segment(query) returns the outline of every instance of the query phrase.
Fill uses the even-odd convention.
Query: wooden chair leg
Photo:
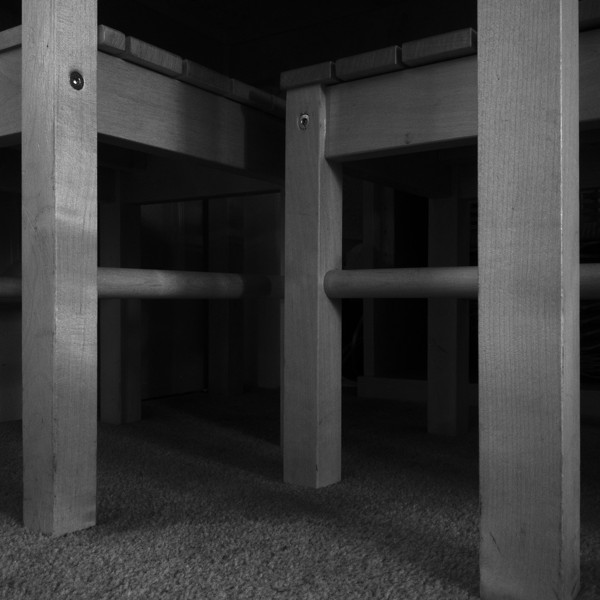
[[[96,345],[97,311],[97,147],[96,105],[97,2],[68,0],[23,0],[22,100],[23,234],[22,264],[23,276],[23,433],[24,455],[24,523],[30,529],[53,534],[60,534],[95,525],[96,503],[97,358]]]
[[[578,0],[534,0],[508,3],[503,0],[479,0],[479,183],[480,355],[481,591],[482,599],[571,599],[577,595],[579,583],[579,333],[578,191]]]
[[[288,482],[313,487],[320,487],[339,481],[341,474],[341,309],[339,301],[328,300],[323,287],[324,274],[329,270],[341,268],[342,200],[341,172],[338,166],[329,163],[324,156],[326,109],[325,94],[320,85],[290,90],[287,100],[286,153],[285,252],[283,415],[284,480]]]
[[[432,298],[428,300],[428,433],[443,435],[458,435],[468,430],[469,410],[468,371],[468,301],[464,300]],[[460,221],[466,219],[466,202],[460,202],[456,197],[429,199],[429,267],[456,266],[464,263],[465,255],[468,250],[468,240],[462,239],[459,233],[462,229]]]

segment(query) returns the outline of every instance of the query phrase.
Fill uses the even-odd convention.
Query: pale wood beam
[[[481,596],[484,600],[501,599],[574,599],[579,589],[579,293],[578,235],[578,63],[577,0],[532,0],[525,2],[498,0],[479,0],[479,382],[480,392]]]
[[[319,84],[289,91],[287,95],[286,154],[284,339],[283,396],[283,432],[284,478],[287,482],[314,487],[320,487],[339,481],[341,474],[341,304],[326,297],[323,282],[326,271],[341,268],[342,248],[342,189],[340,169],[325,159],[326,101],[324,90]]]
[[[23,433],[24,455],[24,523],[30,529],[53,534],[61,534],[94,525],[96,520],[96,403],[97,251],[97,135],[96,112],[97,4],[95,0],[23,0],[22,123],[23,198],[22,203],[23,247]]]

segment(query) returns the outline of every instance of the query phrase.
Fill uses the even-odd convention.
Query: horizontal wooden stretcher
[[[265,180],[281,183],[283,171],[284,137],[282,118],[285,103],[279,98],[210,70],[104,26],[100,26],[97,74],[98,102],[98,140],[112,144],[134,146],[152,152],[170,152],[191,157]],[[21,26],[0,33],[0,143],[5,145],[18,142],[21,129]]]
[[[281,85],[283,89],[294,89],[314,84],[327,85],[327,109],[328,127],[324,153],[326,158],[333,161],[348,161],[436,148],[476,144],[478,121],[477,85],[477,63],[475,33],[471,29],[438,36],[451,50],[444,53],[433,53],[415,63],[415,68],[407,68],[402,64],[400,56],[386,48],[371,54],[369,68],[364,67],[364,55],[295,70],[282,74]],[[593,127],[600,119],[600,105],[597,101],[600,90],[600,30],[591,30],[580,33],[580,121],[583,127]],[[351,63],[361,78],[342,81],[336,75],[336,67],[340,61],[346,70]],[[464,45],[454,45],[457,40]],[[418,48],[420,40],[414,43]]]

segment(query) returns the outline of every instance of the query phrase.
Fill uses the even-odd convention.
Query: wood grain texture
[[[124,33],[104,25],[99,25],[98,30],[98,49],[101,51],[118,56],[122,54],[126,51],[126,37]]]
[[[182,74],[178,77],[180,80],[205,90],[226,96],[231,95],[232,80],[225,75],[201,65],[185,58],[182,65]]]
[[[96,387],[97,358],[96,352],[97,302],[96,275],[97,214],[97,142],[96,111],[97,3],[93,0],[83,3],[73,0],[23,0],[23,132],[22,136],[23,190],[22,214],[23,228],[22,262],[23,266],[23,434],[24,456],[24,523],[35,531],[60,534],[95,525],[96,509],[96,426],[97,410]],[[86,85],[79,92],[70,86],[70,71],[81,71]]]
[[[471,298],[477,298],[478,271],[476,267],[428,267],[426,268],[403,268],[356,270],[331,270],[326,273],[324,279],[324,290],[328,297],[333,298]]]
[[[483,599],[572,599],[579,588],[579,401],[578,126],[578,59],[577,0],[533,0],[527,3],[480,0],[479,8],[479,334],[481,546],[481,595]]]
[[[22,33],[22,26],[17,26],[12,28],[0,31],[0,52],[8,50],[17,47],[21,47]]]
[[[281,182],[283,171],[284,130],[281,122],[271,116],[241,105],[231,100],[194,87],[100,52],[99,57],[99,104],[98,121],[99,131],[114,143],[146,146],[148,150],[173,152],[197,158],[209,163],[231,168],[246,175]],[[130,82],[126,87],[122,81]]]
[[[340,84],[327,88],[330,99],[330,121],[326,152],[327,157],[334,160],[347,160],[400,152],[416,151],[425,147],[472,144],[477,136],[477,62],[475,57],[465,57],[460,59],[429,65],[423,67]],[[595,127],[600,119],[600,104],[596,101],[600,93],[600,31],[592,30],[581,34],[580,118],[582,126]]]
[[[326,98],[322,86],[315,85],[288,92],[286,160],[284,342],[283,365],[283,448],[285,481],[311,487],[320,487],[337,482],[341,476],[341,304],[328,299],[322,286],[326,271],[341,268],[342,250],[342,198],[341,169],[324,158],[326,122]],[[311,117],[305,130],[299,128],[298,116],[305,112]]]
[[[98,272],[98,298],[174,299],[233,299],[247,297],[283,298],[283,278],[275,275],[220,273],[208,273],[185,271],[99,267]],[[423,297],[476,299],[478,283],[478,267],[408,269],[378,269],[343,271],[331,270],[325,276],[326,292],[333,298],[418,298]],[[600,299],[600,264],[581,264],[580,268],[581,282],[580,294],[582,299]],[[21,302],[22,283],[19,277],[0,276],[0,300],[10,302]]]
[[[230,97],[238,102],[281,117],[285,116],[285,102],[284,100],[265,91],[232,78],[231,92]]]
[[[230,167],[272,181],[281,182],[283,137],[281,123],[257,111],[245,110],[239,104],[188,86],[178,86],[177,82],[103,53],[99,58],[99,131],[112,143],[142,145],[158,153],[162,149]],[[477,134],[476,93],[476,60],[467,58],[333,86],[329,91],[332,97],[332,129],[326,156],[339,160],[397,152],[416,151],[425,146],[474,143]],[[21,52],[17,48],[0,54],[0,143],[15,143],[20,129]],[[600,104],[596,100],[600,91],[600,31],[594,30],[581,34],[581,123],[587,127],[594,126],[600,119]],[[181,113],[184,106],[189,114],[190,131],[186,133],[181,124]],[[132,81],[131,86],[122,86],[123,80]],[[223,132],[220,143],[216,130]],[[353,105],[355,92],[358,110]]]
[[[272,295],[272,290],[277,282],[277,277],[272,278],[262,275],[244,275],[232,273],[201,272],[168,270],[124,268],[103,268],[98,269],[98,289],[100,298],[163,299],[237,299],[245,297],[266,297]]]
[[[328,88],[330,112],[326,156],[331,159],[344,160],[415,150],[420,147],[447,144],[459,145],[473,142],[477,134],[476,57],[467,57],[456,60],[345,83]]]
[[[471,28],[466,28],[460,30],[403,43],[402,48],[402,61],[406,66],[414,67],[469,55],[477,53],[477,33]]]
[[[466,300],[431,298],[428,302],[428,432],[432,434],[456,436],[467,432],[469,423],[468,396],[468,324],[469,306]],[[453,196],[448,198],[429,199],[428,251],[428,264],[432,267],[454,266],[468,263],[468,227],[464,226],[468,219],[468,204]]]
[[[181,76],[183,72],[183,60],[180,56],[133,37],[127,35],[126,42],[126,47],[125,52],[121,55],[123,59],[168,76],[177,78]]]
[[[389,47],[367,52],[337,60],[335,64],[335,69],[336,75],[340,80],[345,81],[367,77],[375,75],[399,70],[404,68],[401,58],[401,50],[399,46],[391,46]]]
[[[335,73],[335,63],[330,60],[325,62],[299,68],[283,72],[280,79],[280,86],[282,90],[287,90],[314,84],[330,85],[339,81]]]

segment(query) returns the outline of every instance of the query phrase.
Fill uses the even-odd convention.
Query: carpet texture
[[[0,598],[5,599],[224,599],[377,600],[478,599],[478,472],[476,431],[457,441],[426,436],[424,408],[398,403],[344,399],[344,481],[316,492],[282,484],[278,442],[278,398],[271,394],[253,394],[227,401],[201,396],[144,402],[144,421],[129,426],[99,426],[98,465],[98,526],[56,539],[27,532],[21,527],[21,423],[0,423]],[[587,424],[582,431],[582,599],[600,598],[600,426]]]

